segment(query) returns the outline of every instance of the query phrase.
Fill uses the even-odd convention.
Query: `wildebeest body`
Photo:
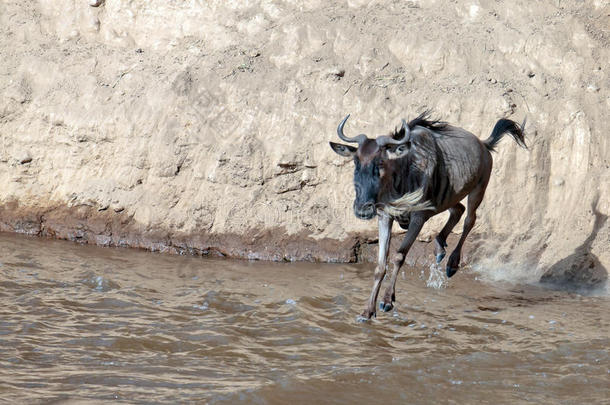
[[[397,253],[394,257],[390,283],[379,307],[388,312],[393,306],[396,277],[408,251],[427,219],[448,209],[450,213],[448,221],[435,240],[435,252],[438,263],[444,258],[447,237],[466,209],[460,202],[468,195],[468,209],[461,238],[447,261],[447,274],[450,278],[458,271],[462,246],[476,219],[476,211],[483,198],[490,176],[493,162],[491,153],[504,134],[510,134],[520,146],[526,147],[522,129],[525,123],[521,125],[507,119],[502,119],[497,122],[489,138],[483,141],[468,131],[437,121],[428,120],[426,112],[407,124],[404,120],[402,127],[389,136],[381,136],[371,140],[363,134],[352,138],[347,137],[342,133],[348,115],[340,124],[337,130],[339,137],[345,141],[358,143],[358,148],[330,142],[334,151],[344,156],[352,156],[355,162],[354,181],[356,192],[354,211],[357,217],[370,220],[376,213],[379,217],[379,257],[373,289],[367,308],[361,316],[366,320],[374,314],[379,288],[385,274],[392,224],[395,219],[408,231]]]

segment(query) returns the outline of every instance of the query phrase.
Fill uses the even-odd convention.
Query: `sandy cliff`
[[[431,107],[437,116],[486,138],[499,117],[528,118],[529,153],[506,140],[499,146],[493,174],[469,248],[479,266],[490,262],[506,269],[529,267],[528,277],[538,277],[563,260],[582,260],[583,245],[594,268],[610,268],[610,231],[606,218],[610,213],[610,138],[607,132],[610,107],[610,7],[606,1],[388,1],[351,0],[334,6],[322,1],[286,2],[108,0],[94,7],[86,0],[1,1],[0,5],[0,229],[52,236],[105,245],[137,246],[150,249],[274,259],[352,260],[370,255],[369,243],[377,224],[359,221],[352,215],[352,163],[335,155],[328,146],[341,117],[352,114],[346,133],[385,134],[401,121]],[[421,238],[426,239],[438,229],[442,218],[429,225]]]

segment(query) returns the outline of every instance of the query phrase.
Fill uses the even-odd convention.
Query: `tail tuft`
[[[525,142],[524,131],[526,120],[525,118],[521,125],[509,119],[500,119],[495,125],[491,134],[488,139],[483,142],[489,151],[495,151],[496,146],[505,134],[509,134],[516,142],[520,146],[527,150],[527,146]]]

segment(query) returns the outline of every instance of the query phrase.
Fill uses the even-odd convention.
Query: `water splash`
[[[120,288],[120,285],[117,283],[100,275],[96,275],[92,273],[89,273],[86,278],[85,278],[80,281],[85,285],[94,290],[102,292],[107,292],[111,290],[118,289]]]
[[[441,268],[438,263],[433,263],[435,264],[430,265],[429,272],[429,276],[426,282],[427,287],[432,288],[438,289],[447,288],[448,280],[444,272]]]
[[[198,304],[193,305],[193,308],[198,309],[204,311],[208,310],[209,308],[209,303],[206,301],[205,301],[200,305],[196,305]]]

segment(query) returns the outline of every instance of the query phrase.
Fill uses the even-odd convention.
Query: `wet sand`
[[[489,281],[494,269],[462,270],[441,289],[427,287],[428,267],[405,268],[398,280],[396,309],[364,324],[356,322],[372,283],[373,265],[251,262],[166,255],[122,249],[81,246],[66,242],[0,234],[0,403],[106,403],[110,401],[129,403],[365,403],[607,403],[610,396],[610,360],[608,353],[610,322],[610,300],[606,294],[587,296],[505,281]]]

